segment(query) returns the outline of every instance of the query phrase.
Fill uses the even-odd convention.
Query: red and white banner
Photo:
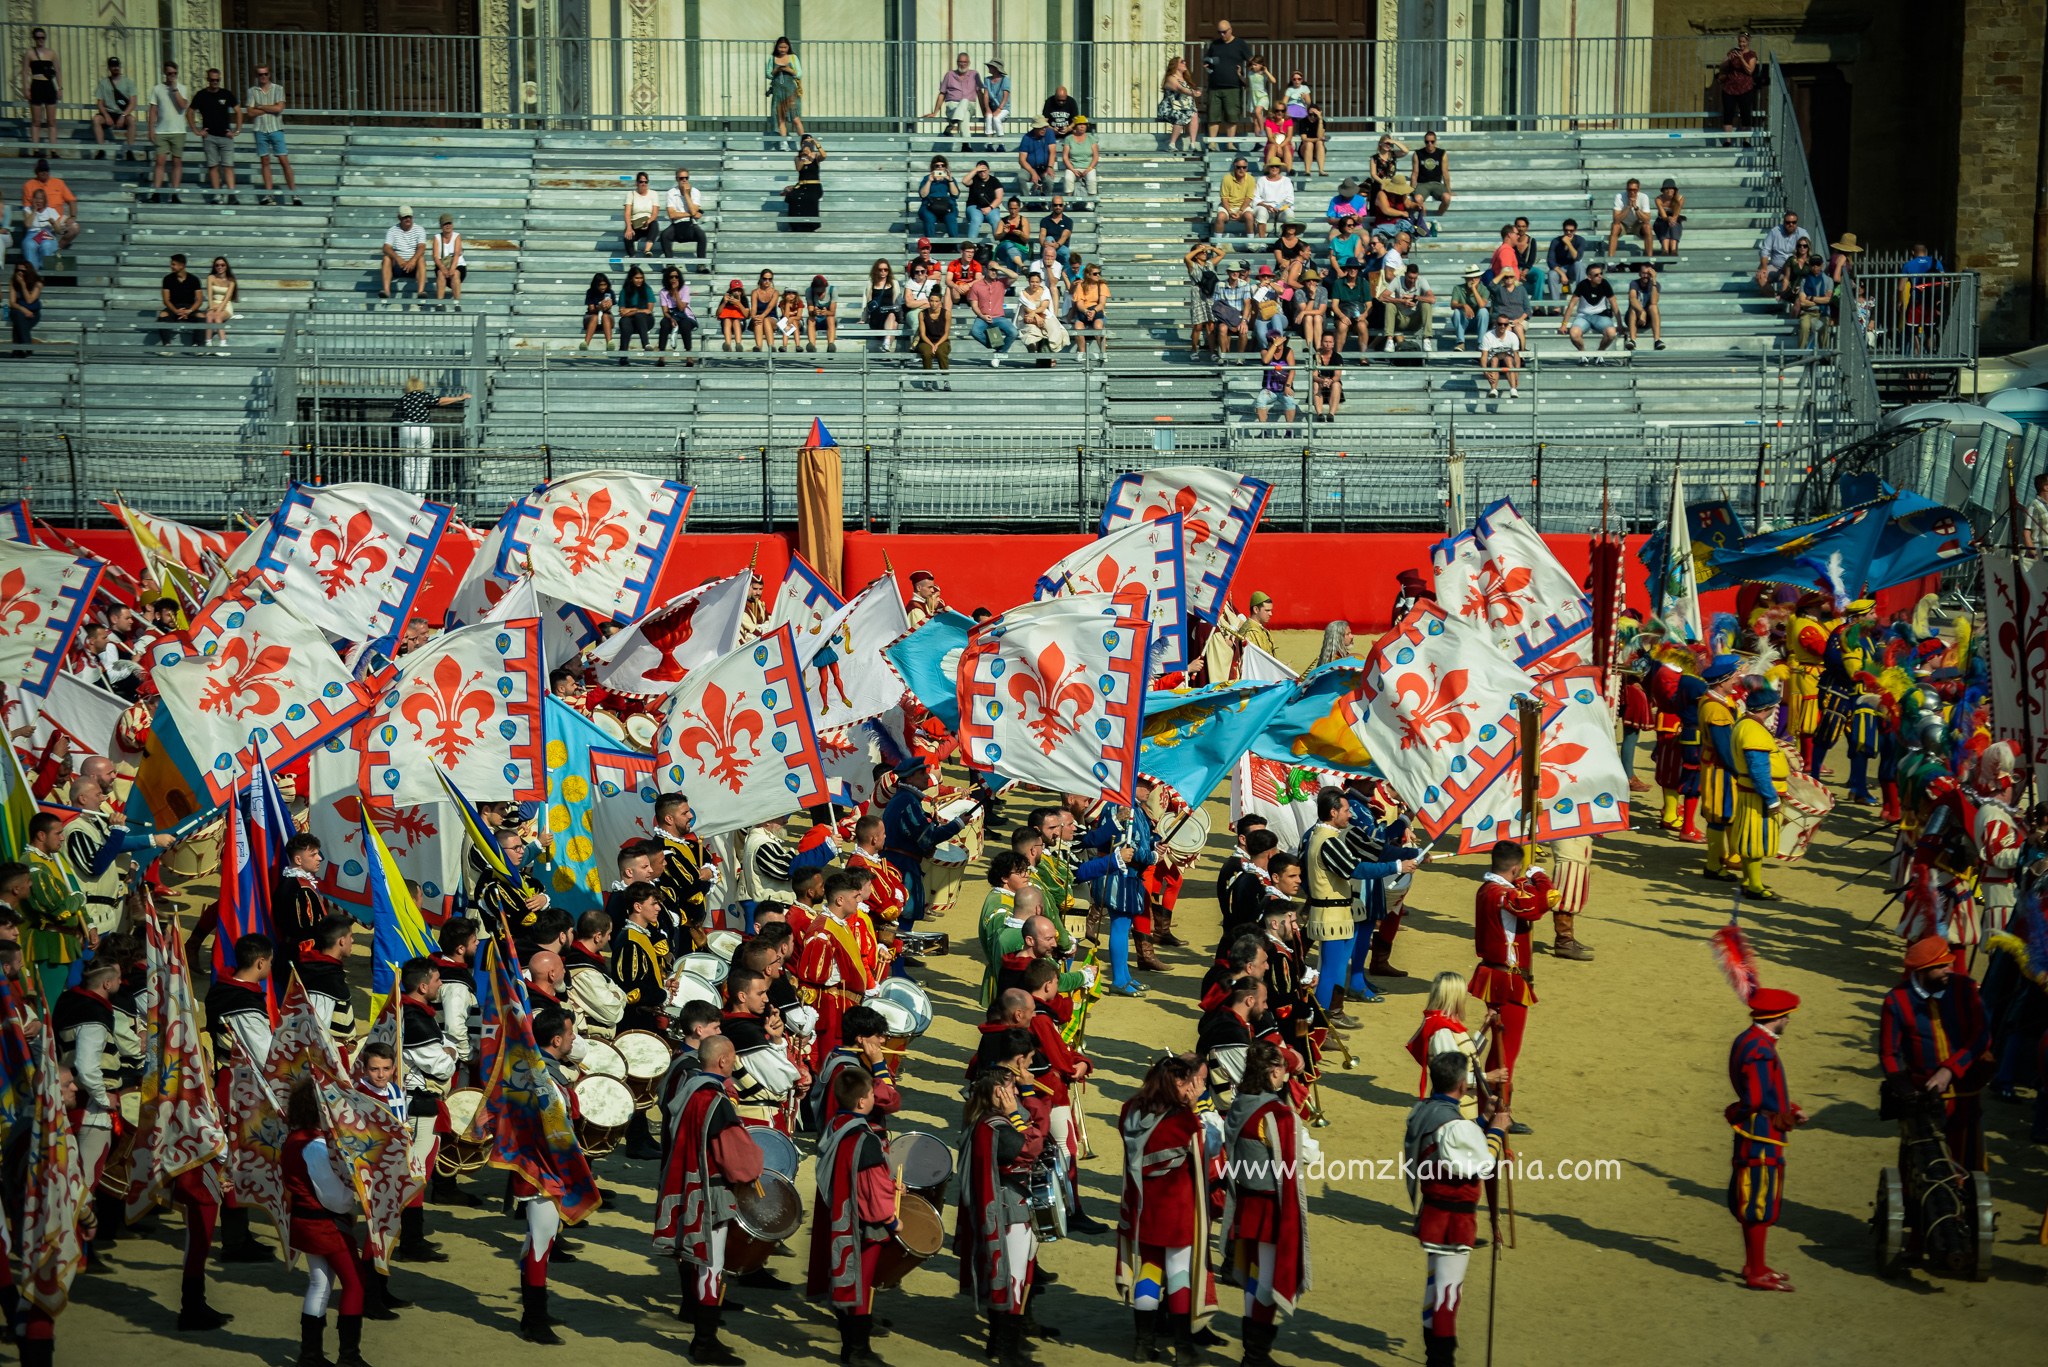
[[[539,644],[541,622],[530,617],[502,622],[485,622],[448,632],[401,658],[397,679],[378,697],[362,754],[364,790],[374,805],[420,806],[446,798],[436,766],[472,801],[538,801],[546,791],[541,703],[546,691]]]
[[[314,749],[308,759],[309,830],[320,839],[326,859],[322,869],[322,890],[337,899],[360,907],[369,905],[367,858],[362,843],[362,749],[367,743],[368,718],[363,720],[350,733],[332,737]],[[404,877],[421,886],[420,909],[435,919],[446,914],[461,885],[466,838],[444,793],[444,801],[422,805],[377,806],[375,819],[380,833]]]
[[[656,755],[592,747],[589,752],[590,771],[589,780],[596,796],[591,808],[593,845],[598,851],[615,853],[628,840],[655,837],[654,806],[659,795],[658,777],[663,761]]]
[[[2010,742],[2030,767],[2041,773],[2048,764],[2048,558],[2025,558],[1988,550],[1982,554],[1986,580],[1987,641],[1992,690],[1994,739]]]
[[[903,600],[893,576],[886,574],[869,584],[824,622],[818,634],[800,652],[805,664],[803,680],[813,702],[812,714],[820,730],[837,730],[895,708],[903,699],[904,686],[882,651],[911,630]]]
[[[1151,469],[1122,475],[1111,489],[1098,530],[1103,536],[1132,524],[1180,515],[1185,563],[1183,579],[1189,611],[1207,621],[1215,621],[1219,604],[1225,600],[1238,565],[1271,493],[1267,482],[1212,467],[1186,466]]]
[[[1374,645],[1357,687],[1339,702],[1346,721],[1429,840],[1439,838],[1519,757],[1515,697],[1535,693],[1536,682],[1497,648],[1484,627],[1449,614],[1428,600],[1417,603],[1403,622]]]
[[[257,563],[277,581],[276,591],[303,617],[341,640],[372,643],[388,654],[399,636],[451,512],[450,508],[380,484],[356,483],[317,486],[295,483],[269,524]]]
[[[957,677],[961,738],[969,765],[1062,794],[1096,794],[1115,803],[1133,802],[1146,686],[1150,626],[1144,616],[1105,593],[1049,599],[1015,608],[976,627],[961,658]]]
[[[1536,838],[1543,841],[1605,834],[1629,828],[1628,785],[1614,737],[1613,715],[1605,702],[1601,672],[1591,667],[1547,676],[1539,681],[1538,693],[1558,710],[1543,726],[1540,739],[1540,783],[1536,813]],[[1523,838],[1521,765],[1517,762],[1471,804],[1463,817],[1460,853],[1484,852],[1503,839]]]
[[[17,686],[39,696],[46,695],[82,622],[105,567],[100,561],[9,541],[0,541],[0,685]]]
[[[1569,660],[1552,662],[1555,667],[1569,668],[1592,663],[1590,601],[1534,529],[1507,498],[1485,508],[1472,527],[1438,543],[1431,549],[1436,575],[1436,598],[1446,611],[1486,628],[1495,642],[1522,668],[1529,671],[1546,658],[1570,651]]]
[[[624,471],[589,471],[551,482],[525,500],[534,509],[525,551],[538,591],[608,618],[629,622],[647,613],[668,548],[683,525],[692,495],[691,489],[679,483]]]
[[[153,1206],[168,1201],[171,1188],[181,1174],[199,1169],[226,1155],[227,1144],[201,1045],[202,1029],[183,942],[174,922],[167,924],[152,900],[146,900],[143,918],[147,980],[153,987],[144,1024],[143,1069],[135,1143],[131,1152],[126,1210],[131,1222]]]
[[[1152,627],[1152,667],[1154,675],[1185,669],[1189,662],[1185,629],[1187,607],[1183,516],[1177,513],[1132,524],[1101,536],[1052,565],[1039,578],[1034,596],[1039,599],[1067,594],[1106,592],[1122,602],[1142,603]]]
[[[679,685],[690,670],[727,654],[737,647],[746,610],[751,574],[745,572],[689,590],[591,648],[592,682],[612,692],[661,697]]]
[[[143,512],[127,505],[102,502],[100,506],[123,521],[142,547],[153,541],[163,560],[194,577],[196,582],[204,583],[213,572],[215,566],[229,558],[231,547],[226,534],[207,531],[173,519]]]
[[[661,789],[688,795],[697,814],[696,832],[707,838],[828,801],[815,727],[802,684],[802,673],[789,627],[783,626],[691,673],[666,702],[657,746],[666,763],[661,775]]]
[[[130,703],[76,674],[61,671],[53,677],[47,697],[24,696],[30,710],[36,713],[32,743],[40,750],[56,732],[66,735],[76,753],[119,759],[116,729]]]

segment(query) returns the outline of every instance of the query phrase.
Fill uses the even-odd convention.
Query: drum
[[[211,878],[219,873],[227,832],[225,823],[217,822],[171,845],[160,861],[166,883],[174,886],[185,882]]]
[[[907,1192],[902,1196],[897,1216],[898,1228],[878,1252],[874,1276],[874,1287],[891,1288],[899,1285],[906,1275],[925,1260],[940,1251],[944,1242],[944,1223],[939,1208],[919,1195]]]
[[[1029,1191],[1033,1227],[1040,1243],[1056,1242],[1065,1237],[1067,1219],[1063,1196],[1054,1162],[1041,1159],[1033,1169]]]
[[[452,1132],[442,1136],[436,1155],[436,1171],[451,1176],[484,1168],[493,1147],[493,1139],[488,1135],[474,1140],[466,1138],[483,1107],[484,1098],[482,1089],[472,1087],[453,1090],[443,1098]]]
[[[942,1210],[947,1204],[947,1188],[953,1175],[954,1153],[943,1141],[928,1133],[905,1131],[889,1137],[885,1143],[886,1157],[891,1168],[899,1172],[908,1194],[914,1193]]]
[[[623,744],[627,742],[628,735],[625,723],[617,714],[602,708],[592,708],[589,714],[589,718],[593,725],[611,739]]]
[[[722,995],[716,986],[689,972],[679,972],[670,981],[667,1005],[670,1012],[674,1014],[683,1004],[693,1001],[701,1001],[723,1010]]]
[[[900,1073],[909,1041],[918,1034],[915,1015],[907,1006],[893,999],[877,997],[869,1004],[882,1018],[888,1033],[883,1048],[892,1073]]]
[[[574,1087],[579,1116],[576,1123],[579,1141],[586,1155],[595,1158],[610,1152],[619,1143],[636,1109],[632,1094],[622,1080],[602,1074],[586,1074]]]
[[[759,1126],[750,1126],[750,1133],[761,1150],[766,1170],[794,1181],[800,1160],[797,1146],[791,1137],[779,1131]]]
[[[681,961],[681,966],[685,973],[692,974],[716,987],[723,984],[730,970],[729,956],[723,957],[709,951],[700,951],[684,955]]]
[[[1206,846],[1211,832],[1210,820],[1205,809],[1197,808],[1183,815],[1169,815],[1158,827],[1160,833],[1159,848],[1162,857],[1172,865],[1182,868],[1190,866],[1199,858]]]
[[[734,954],[744,941],[744,937],[736,932],[724,930],[710,932],[706,937],[705,952],[729,964]]]
[[[928,995],[918,984],[906,978],[889,978],[879,985],[876,1001],[893,1001],[907,1009],[914,1024],[908,1032],[912,1036],[920,1035],[930,1028],[933,1018],[933,1009]]]
[[[670,1046],[657,1034],[642,1029],[622,1032],[613,1041],[614,1048],[624,1057],[626,1068],[625,1080],[637,1108],[645,1109],[655,1105],[661,1081],[668,1069],[673,1056]]]
[[[724,1270],[729,1277],[760,1269],[779,1245],[795,1236],[803,1226],[802,1200],[792,1180],[776,1171],[766,1170],[757,1183],[735,1189],[739,1209],[728,1230]]]
[[[637,713],[625,718],[624,725],[627,741],[640,750],[652,752],[660,727],[660,720],[652,713]]]
[[[931,856],[934,862],[951,865],[966,865],[979,861],[983,845],[983,820],[972,798],[963,797],[944,803],[937,808],[936,821],[941,824],[965,817],[966,822],[961,831],[938,847]]]
[[[950,936],[948,932],[899,931],[896,948],[902,953],[925,957],[948,954],[950,950]]]
[[[1785,782],[1779,814],[1780,827],[1777,859],[1789,862],[1801,859],[1822,819],[1833,806],[1833,799],[1824,786],[1807,774],[1793,773]]]
[[[613,1044],[593,1039],[584,1040],[585,1054],[579,1065],[581,1074],[586,1077],[596,1075],[608,1076],[623,1081],[628,1074],[625,1058]]]

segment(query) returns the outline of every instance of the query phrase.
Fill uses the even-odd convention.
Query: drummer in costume
[[[1060,1008],[1070,1001],[1060,987],[1062,974],[1055,960],[1040,957],[1024,972],[1021,989],[1030,995],[1034,1008],[1028,1027],[1045,1066],[1037,1075],[1049,1091],[1050,1109],[1048,1119],[1049,1140],[1065,1152],[1067,1228],[1070,1232],[1099,1233],[1108,1228],[1086,1214],[1081,1205],[1077,1184],[1070,1179],[1082,1157],[1075,1090],[1093,1072],[1094,1063],[1068,1041]]]
[[[530,1342],[546,1345],[560,1344],[548,1312],[548,1267],[562,1227],[562,1211],[557,1202],[518,1172],[510,1173],[508,1193],[513,1207],[522,1213],[525,1230],[519,1249],[519,1277],[522,1305],[519,1335]],[[565,1065],[571,1059],[576,1036],[573,1018],[559,1007],[544,1006],[534,1009],[531,1018],[533,1034],[542,1059],[543,1075],[535,1081],[560,1093],[572,1128],[579,1113],[575,1093]]]
[[[900,1175],[892,1175],[882,1137],[867,1121],[875,1100],[875,1082],[858,1068],[838,1071],[832,1084],[834,1115],[820,1137],[806,1295],[831,1305],[841,1333],[841,1367],[881,1367],[870,1346],[877,1261],[896,1224],[904,1187]]]
[[[443,1099],[452,1085],[458,1061],[446,1041],[438,1004],[445,991],[440,969],[428,958],[406,960],[397,973],[400,996],[399,1042],[404,1079],[408,1089],[406,1111],[411,1138],[409,1152],[414,1171],[423,1174],[435,1171],[438,1133],[447,1126]],[[400,1261],[445,1262],[448,1256],[424,1237],[425,1189],[423,1185],[401,1215],[400,1239],[393,1256]]]
[[[654,808],[655,831],[665,850],[666,859],[661,878],[673,894],[688,927],[700,934],[709,928],[710,899],[717,885],[717,865],[708,862],[704,841],[693,831],[694,811],[687,796],[670,792],[657,798]]]
[[[686,1265],[685,1304],[695,1331],[688,1357],[695,1364],[738,1364],[743,1361],[719,1336],[725,1287],[724,1268],[730,1226],[740,1210],[736,1190],[758,1182],[764,1170],[763,1153],[734,1109],[728,1092],[737,1057],[730,1039],[714,1035],[697,1045],[701,1070],[684,1081],[673,1102],[678,1119],[661,1183],[655,1222],[655,1251],[673,1256]]]
[[[1288,1068],[1280,1052],[1262,1043],[1248,1053],[1244,1080],[1222,1124],[1228,1188],[1222,1223],[1222,1250],[1243,1290],[1243,1367],[1274,1367],[1271,1352],[1281,1318],[1292,1313],[1311,1284],[1306,1213],[1306,1193],[1299,1167],[1315,1150],[1288,1098]]]
[[[1939,1093],[1946,1119],[1945,1135],[1950,1157],[1970,1173],[1984,1170],[1985,1162],[1980,1095],[1990,1071],[1990,1029],[1977,983],[1954,969],[1948,940],[1930,935],[1914,942],[1904,956],[1904,977],[1883,1000],[1880,1015],[1879,1056],[1888,1083]]]
[[[1868,784],[1868,760],[1876,751],[1876,718],[1865,684],[1874,684],[1869,672],[1871,650],[1867,633],[1876,603],[1864,597],[1847,604],[1844,617],[1826,633],[1819,686],[1821,713],[1813,744],[1813,761],[1807,771],[1818,777],[1832,747],[1839,741],[1848,741],[1849,771],[1849,801],[1862,805],[1875,805]]]
[[[521,866],[527,848],[523,834],[509,824],[499,829],[496,837],[509,873],[501,875],[491,869],[472,881],[472,892],[480,911],[480,921],[494,935],[498,926],[508,927],[520,959],[530,958],[540,920],[550,907],[550,898]]]
[[[865,1114],[870,1125],[880,1133],[886,1133],[887,1119],[900,1110],[902,1102],[885,1059],[888,1025],[873,1007],[861,1005],[850,1008],[842,1018],[842,1042],[820,1061],[806,1099],[806,1110],[814,1122],[814,1133],[821,1137],[840,1111],[832,1089],[833,1079],[841,1072],[852,1070],[866,1073],[872,1081],[872,1104]]]
[[[237,1044],[257,1068],[268,1058],[272,1042],[268,981],[272,971],[273,947],[269,937],[253,933],[240,937],[233,947],[234,970],[229,977],[216,979],[205,1000],[208,1035],[215,1072],[215,1093],[224,1105],[229,1072],[234,1062]],[[274,1252],[250,1233],[249,1212],[230,1192],[223,1199],[220,1217],[222,1241],[220,1257],[223,1262],[268,1262]]]
[[[1037,1367],[1024,1342],[1024,1326],[1032,1287],[1036,1248],[1029,1192],[1030,1177],[1048,1138],[1044,1122],[1028,1113],[1020,1101],[1019,1088],[1032,1085],[1008,1066],[980,1072],[970,1080],[961,1122],[965,1136],[957,1164],[959,1201],[952,1247],[959,1260],[960,1291],[971,1294],[989,1321],[991,1352],[1001,1367]]]
[[[1123,1195],[1119,1210],[1115,1275],[1117,1289],[1134,1307],[1136,1333],[1135,1360],[1148,1361],[1164,1336],[1170,1341],[1177,1367],[1189,1367],[1198,1361],[1195,1333],[1206,1326],[1217,1305],[1209,1264],[1211,1210],[1208,1195],[1210,1161],[1220,1150],[1222,1130],[1214,1114],[1196,1110],[1204,1089],[1202,1069],[1192,1056],[1174,1055],[1155,1061],[1141,1086],[1119,1114],[1118,1128],[1124,1142]]]
[[[731,1087],[734,1109],[745,1124],[792,1133],[792,1097],[809,1082],[790,1059],[785,1028],[781,1015],[768,1004],[768,977],[752,967],[734,967],[724,984],[730,1005],[723,1016],[722,1031],[734,1047],[737,1056]]]
[[[1506,1105],[1527,1021],[1528,1010],[1537,1000],[1529,970],[1531,960],[1530,931],[1549,909],[1551,890],[1549,879],[1540,867],[1522,871],[1523,849],[1514,841],[1499,841],[1492,849],[1490,870],[1484,877],[1475,899],[1475,944],[1479,961],[1470,979],[1470,991],[1499,1016],[1486,1067],[1504,1072],[1499,1094]]]
[[[926,807],[924,789],[929,781],[929,770],[921,758],[904,761],[896,770],[897,784],[882,814],[884,833],[880,855],[896,869],[904,886],[904,902],[898,925],[900,931],[912,930],[927,905],[923,865],[941,845],[961,832],[975,812],[943,822],[936,822]]]
[[[1269,830],[1261,828],[1242,836],[1239,848],[1243,854],[1232,876],[1223,908],[1223,925],[1218,951],[1242,934],[1261,935],[1266,905],[1277,896],[1269,869],[1273,860],[1279,857],[1279,837]]]
[[[621,1029],[659,1031],[663,1028],[662,1013],[665,1004],[670,945],[658,932],[660,905],[658,891],[653,883],[637,883],[613,896],[626,915],[612,944],[612,975],[626,996]]]
[[[866,876],[872,883],[864,899],[864,909],[876,928],[897,926],[908,903],[908,889],[900,872],[883,854],[885,823],[879,815],[870,814],[859,817],[854,826],[854,848],[845,861],[848,870]]]
[[[1740,663],[1735,655],[1723,654],[1714,656],[1702,670],[1701,679],[1706,688],[1696,707],[1700,737],[1699,804],[1707,825],[1704,876],[1717,881],[1733,881],[1738,875],[1729,872],[1729,835],[1735,820],[1737,759],[1733,740],[1741,714],[1737,691]]]
[[[443,1037],[460,1066],[471,1062],[472,1048],[469,1032],[469,1016],[475,999],[473,962],[479,942],[478,924],[466,916],[452,916],[443,921],[437,932],[438,952],[429,957],[441,974],[443,986],[437,1009],[442,1023]],[[434,1199],[438,1202],[463,1204],[470,1200],[455,1193],[452,1179],[436,1174]]]
[[[1748,1002],[1752,1023],[1732,1044],[1728,1068],[1737,1099],[1725,1111],[1733,1136],[1732,1173],[1728,1194],[1728,1207],[1743,1228],[1745,1255],[1742,1275],[1748,1289],[1791,1292],[1790,1281],[1765,1263],[1767,1233],[1780,1217],[1784,1180],[1785,1152],[1791,1129],[1808,1121],[1807,1113],[1791,1100],[1777,1045],[1800,999],[1788,991],[1760,987],[1751,992]]]
[[[814,1072],[820,1060],[841,1044],[843,1014],[873,992],[878,982],[883,958],[872,928],[859,911],[861,876],[837,870],[825,879],[826,904],[798,949],[796,976],[813,994],[811,1004],[819,1014],[810,1062]]]
[[[568,982],[568,998],[584,1032],[594,1038],[610,1040],[620,1031],[627,1004],[625,992],[612,973],[610,952],[615,921],[605,910],[584,911],[576,923],[575,937],[561,953]],[[609,894],[606,901],[624,911],[630,889]]]
[[[316,1085],[310,1076],[301,1078],[286,1100],[284,1120],[288,1131],[280,1151],[279,1174],[289,1212],[289,1237],[292,1251],[306,1258],[308,1283],[301,1308],[300,1363],[324,1363],[325,1316],[332,1289],[338,1285],[338,1351],[334,1367],[367,1367],[361,1354],[364,1287],[351,1223],[360,1206],[355,1192],[336,1173]]]
[[[298,958],[297,972],[314,1012],[344,1056],[354,1046],[356,1031],[352,993],[347,980],[346,964],[354,949],[354,920],[348,914],[326,913],[309,931],[308,938]]]
[[[1778,692],[1767,687],[1750,691],[1745,702],[1745,714],[1734,731],[1736,793],[1735,820],[1738,855],[1742,863],[1742,895],[1763,900],[1778,900],[1779,894],[1765,886],[1763,875],[1764,863],[1778,854],[1779,814],[1790,764],[1766,723],[1780,705]]]
[[[1476,1213],[1483,1185],[1507,1154],[1506,1139],[1513,1121],[1504,1104],[1480,1121],[1465,1118],[1460,1107],[1467,1087],[1467,1060],[1453,1052],[1433,1057],[1429,1066],[1431,1094],[1410,1109],[1404,1134],[1403,1157],[1411,1201],[1418,1202],[1414,1230],[1426,1256],[1428,1269],[1423,1306],[1424,1361],[1430,1367],[1455,1367],[1457,1347],[1457,1319],[1471,1253],[1477,1241]]]
[[[1116,869],[1095,879],[1096,897],[1109,916],[1112,979],[1110,991],[1123,996],[1139,996],[1144,989],[1132,978],[1130,961],[1135,922],[1148,913],[1148,896],[1142,873],[1155,862],[1154,833],[1143,803],[1152,783],[1141,775],[1137,781],[1137,804],[1130,807],[1105,804],[1101,818],[1078,843],[1082,849],[1120,856]],[[1149,941],[1139,935],[1140,965],[1150,954]]]
[[[1784,634],[1789,668],[1785,701],[1789,709],[1787,732],[1799,747],[1803,768],[1816,776],[1822,713],[1821,680],[1834,621],[1831,598],[1825,592],[1803,594]]]

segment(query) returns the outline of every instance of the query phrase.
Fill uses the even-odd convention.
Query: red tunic
[[[900,873],[885,860],[862,851],[856,851],[845,860],[849,870],[873,878],[873,889],[864,907],[875,924],[896,924],[908,900],[907,890]]]
[[[1475,942],[1480,962],[1471,977],[1471,994],[1491,1005],[1512,1004],[1527,1006],[1538,1000],[1524,970],[1531,961],[1530,930],[1549,908],[1551,885],[1547,875],[1539,871],[1510,885],[1489,874],[1476,895]]]
[[[861,917],[845,922],[826,914],[815,919],[799,947],[795,970],[797,979],[814,990],[818,1020],[809,1061],[813,1069],[841,1043],[843,1015],[877,982],[877,949],[871,924]]]

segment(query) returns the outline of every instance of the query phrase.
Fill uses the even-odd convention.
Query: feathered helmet
[[[1755,1022],[1761,1023],[1786,1017],[1800,1005],[1800,997],[1788,991],[1764,987],[1760,984],[1757,960],[1740,926],[1732,918],[1729,923],[1713,934],[1712,947],[1717,963]]]
[[[2000,741],[1988,745],[1977,758],[1972,786],[1980,793],[1996,796],[2010,790],[2014,784],[2017,765],[2016,751],[2009,742]]]

